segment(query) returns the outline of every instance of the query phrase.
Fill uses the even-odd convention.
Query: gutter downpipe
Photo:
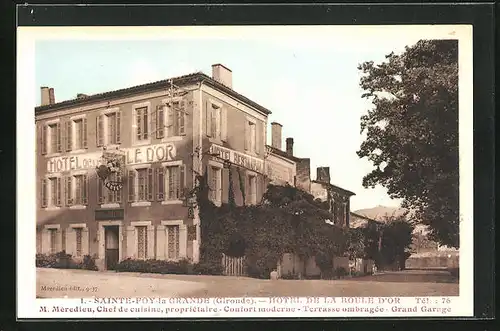
[[[202,87],[206,79],[204,79],[199,82],[198,86],[199,94],[199,119],[198,142],[198,167],[197,171],[201,174],[203,173],[202,157],[203,145],[203,100]],[[200,260],[201,231],[199,213],[199,207],[196,205],[194,218],[196,229],[196,243],[193,243],[193,257],[194,263],[198,263]],[[196,174],[193,174],[193,184],[196,185]],[[193,140],[193,150],[196,150],[194,139]],[[194,130],[193,133],[194,136]]]

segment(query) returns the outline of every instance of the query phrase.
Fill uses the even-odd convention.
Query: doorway
[[[111,226],[104,226],[105,242],[105,265],[107,270],[115,270],[116,266],[119,261],[119,225],[113,225]]]

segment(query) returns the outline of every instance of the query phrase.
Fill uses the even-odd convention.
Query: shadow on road
[[[361,281],[390,282],[412,282],[435,283],[454,283],[458,284],[459,282],[458,278],[452,275],[449,271],[445,270],[441,270],[431,269],[424,270],[410,269],[411,270],[395,271],[389,271],[374,275],[355,278],[356,280]]]

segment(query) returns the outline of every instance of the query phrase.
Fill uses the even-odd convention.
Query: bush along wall
[[[177,261],[157,260],[153,259],[147,260],[136,260],[131,258],[124,260],[117,264],[115,271],[120,272],[156,273],[157,274],[173,274],[196,275],[222,275],[222,268],[215,268],[209,265],[202,263],[193,264],[190,260],[184,259]]]
[[[98,269],[95,263],[95,258],[89,255],[85,255],[82,260],[78,262],[74,260],[71,254],[67,254],[65,251],[63,251],[53,254],[36,254],[36,267],[43,268],[71,269],[98,270]]]

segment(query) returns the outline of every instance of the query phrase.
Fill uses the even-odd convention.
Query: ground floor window
[[[48,232],[49,230],[50,250],[50,254],[54,254],[57,253],[57,229],[49,229]]]
[[[168,225],[167,228],[167,242],[168,246],[167,253],[167,258],[170,259],[178,259],[180,255],[180,253],[179,255],[180,249],[179,226],[177,225]]]
[[[138,226],[136,227],[137,231],[137,255],[138,259],[147,259],[148,254],[147,249],[148,243],[147,230],[147,226]]]
[[[81,257],[82,255],[82,240],[83,228],[75,228],[74,231],[75,231],[76,241],[76,245],[75,256],[77,257]]]

